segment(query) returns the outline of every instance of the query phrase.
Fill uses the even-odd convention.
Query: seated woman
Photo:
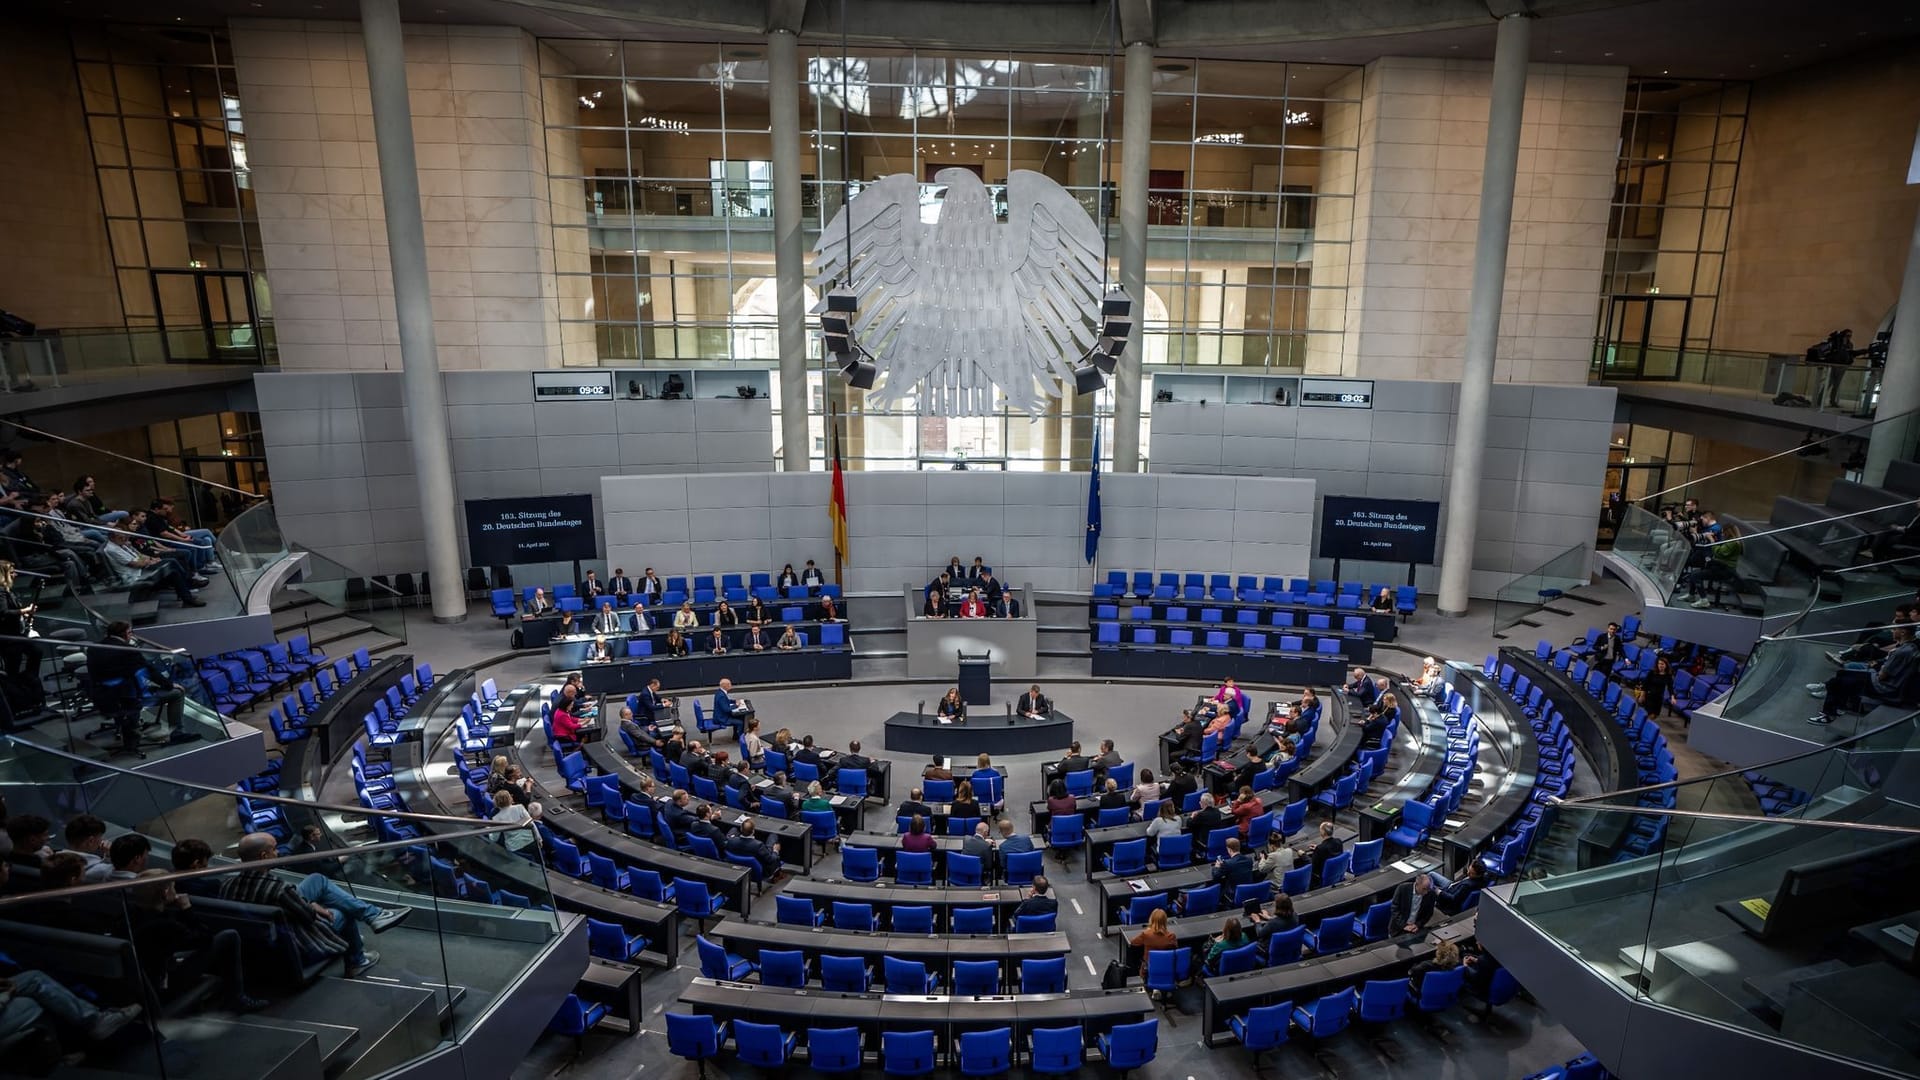
[[[975,797],[973,786],[970,781],[962,780],[957,785],[955,795],[948,812],[949,819],[958,818],[981,818],[980,805]]]
[[[1446,685],[1442,677],[1442,666],[1434,657],[1428,656],[1423,659],[1422,671],[1415,684],[1417,691],[1426,696],[1436,696]]]
[[[1161,798],[1161,784],[1156,780],[1152,769],[1142,768],[1138,775],[1129,801],[1136,806]]]
[[[1147,832],[1148,837],[1157,840],[1160,836],[1185,832],[1184,822],[1179,816],[1173,800],[1167,799],[1161,802],[1155,818],[1149,825]]]
[[[821,612],[819,619],[823,622],[836,622],[840,621],[837,611],[837,606],[833,597],[828,595],[822,595],[820,602]]]
[[[687,657],[690,652],[688,644],[680,629],[676,628],[670,631],[664,647],[665,654],[670,657]]]
[[[682,630],[696,628],[699,624],[698,616],[695,612],[691,601],[683,601],[679,609],[675,614],[673,622],[674,628]]]
[[[936,715],[956,722],[963,722],[966,718],[966,703],[961,699],[957,686],[950,689],[939,702]]]
[[[821,783],[817,780],[808,784],[806,795],[801,807],[803,811],[814,811],[829,810],[833,808],[831,800],[824,793]]]
[[[776,586],[782,590],[798,587],[801,583],[798,575],[791,564],[787,563],[777,576],[775,582]]]
[[[944,601],[940,591],[936,590],[927,594],[922,613],[923,617],[932,619],[945,618],[946,614]]]
[[[931,852],[936,846],[935,838],[928,831],[925,816],[915,814],[910,820],[907,833],[901,837],[901,850],[911,852]]]
[[[788,651],[798,649],[800,644],[794,625],[788,624],[777,643],[777,649]]]
[[[1217,967],[1221,955],[1227,951],[1253,943],[1252,936],[1244,932],[1240,920],[1230,916],[1223,925],[1222,932],[1210,941],[1204,963],[1205,967],[1211,970]]]
[[[1382,586],[1371,601],[1371,607],[1374,612],[1384,614],[1392,614],[1396,609],[1396,603],[1391,591],[1388,587]]]
[[[1064,782],[1056,779],[1049,787],[1046,805],[1050,816],[1055,815],[1070,815],[1079,813],[1078,800],[1068,793]]]

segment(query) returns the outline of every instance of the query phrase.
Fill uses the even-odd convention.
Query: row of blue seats
[[[1590,1054],[1584,1053],[1578,1057],[1569,1060],[1562,1064],[1557,1064],[1530,1075],[1525,1080],[1614,1080],[1613,1074]]]
[[[1440,704],[1446,732],[1446,756],[1437,774],[1426,790],[1408,799],[1402,806],[1399,821],[1385,838],[1410,851],[1419,849],[1445,821],[1447,816],[1459,808],[1473,781],[1479,747],[1479,726],[1466,700],[1449,686],[1447,695]]]
[[[315,669],[313,678],[294,687],[295,692],[284,696],[279,704],[269,707],[269,723],[278,740],[283,744],[305,739],[310,733],[308,722],[318,711],[322,703],[339,693],[350,683],[372,667],[372,659],[363,648],[351,656],[328,662],[326,657],[315,654],[315,658],[326,665]],[[401,691],[398,681],[392,689],[403,699],[406,694],[417,696],[424,691],[422,677],[430,686],[432,674],[429,666],[423,665],[408,677],[405,690]]]
[[[1201,608],[1197,620],[1189,618],[1190,612],[1186,607],[1168,607],[1165,617],[1156,617],[1149,605],[1132,605],[1127,608],[1126,618],[1131,624],[1197,622],[1203,625],[1231,625],[1237,627],[1262,627],[1261,612],[1254,609],[1238,609],[1229,621],[1221,608]],[[1308,614],[1303,624],[1297,623],[1295,612],[1278,610],[1271,613],[1265,625],[1282,629],[1299,627],[1307,630],[1332,631],[1334,614]],[[1367,634],[1368,630],[1365,616],[1341,615],[1340,631],[1350,634]],[[1115,621],[1121,619],[1121,609],[1115,604],[1096,604],[1095,620]]]
[[[954,960],[947,969],[930,968],[926,962],[888,955],[882,957],[876,987],[874,970],[862,956],[822,954],[814,965],[802,950],[761,950],[756,960],[729,953],[723,946],[699,934],[696,941],[702,977],[739,983],[751,976],[762,986],[804,990],[811,984],[832,993],[866,993],[877,988],[890,995],[934,995],[946,992],[963,997],[995,996],[1003,992],[1003,964],[997,960],[972,961]],[[1034,965],[1023,973],[1021,993],[1057,993],[1065,989],[1065,957],[1025,959],[1022,965]],[[1050,924],[1045,932],[1016,928],[1016,933],[1053,932]],[[1028,990],[1026,985],[1056,987],[1060,989]]]
[[[1807,792],[1774,780],[1755,770],[1750,770],[1742,773],[1743,778],[1753,791],[1764,813],[1771,817],[1788,813],[1808,803],[1811,797]]]
[[[1105,581],[1094,585],[1095,598],[1134,596],[1138,598],[1204,600],[1305,604],[1332,606],[1344,597],[1357,597],[1361,606],[1368,605],[1384,589],[1391,589],[1397,611],[1404,616],[1416,609],[1417,589],[1411,585],[1388,586],[1382,583],[1342,582],[1242,575],[1160,572],[1157,581],[1152,571],[1127,572],[1110,570]]]
[[[1538,824],[1548,805],[1570,789],[1575,760],[1571,737],[1562,717],[1540,693],[1514,694],[1514,687],[1504,686],[1500,690],[1519,706],[1528,723],[1539,754],[1539,764],[1526,807],[1502,833],[1493,838],[1479,859],[1489,874],[1497,878],[1510,877],[1518,873],[1538,830]]]
[[[621,608],[629,607],[635,597],[644,596],[649,607],[676,607],[690,599],[697,605],[712,605],[725,598],[730,604],[744,604],[753,596],[768,604],[784,600],[806,600],[820,596],[843,599],[841,585],[828,584],[815,587],[793,586],[783,589],[758,581],[751,587],[738,583],[738,575],[727,575],[728,583],[716,588],[711,577],[701,577],[690,590],[684,578],[670,578],[661,593],[600,593],[599,601],[611,601]],[[492,589],[489,596],[496,616],[511,614],[530,606],[538,586],[526,586],[517,593],[511,588]],[[562,612],[587,610],[587,601],[572,584],[559,584],[545,591],[553,607]]]
[[[325,655],[311,647],[307,636],[301,634],[286,643],[270,642],[199,659],[195,665],[215,708],[229,715],[248,708],[279,690],[290,687],[296,679],[322,672],[330,662]]]
[[[1079,1072],[1087,1049],[1097,1049],[1108,1066],[1124,1073],[1153,1062],[1157,1049],[1157,1017],[1131,1024],[1117,1025],[1088,1042],[1082,1025],[1032,1029],[1025,1047],[1015,1047],[1012,1027],[958,1033],[947,1050],[962,1076],[996,1076],[1008,1073],[1023,1055],[1028,1072],[1051,1075]],[[720,1056],[732,1030],[735,1057],[741,1064],[770,1070],[786,1068],[803,1044],[809,1067],[824,1074],[866,1071],[866,1048],[859,1028],[807,1029],[804,1045],[796,1032],[785,1032],[777,1025],[736,1020],[730,1023],[704,1014],[666,1013],[670,1053],[701,1064]],[[934,1030],[924,1029],[881,1032],[878,1066],[888,1076],[925,1076],[938,1067],[943,1052]]]
[[[1259,1054],[1282,1047],[1296,1034],[1317,1043],[1343,1033],[1353,1022],[1376,1025],[1399,1021],[1411,1011],[1423,1014],[1438,1013],[1455,1007],[1465,986],[1465,967],[1426,972],[1416,990],[1408,977],[1365,981],[1357,987],[1348,987],[1302,1004],[1286,1001],[1254,1009],[1228,1019],[1229,1030],[1258,1061]],[[1489,1007],[1500,994],[1506,1001],[1518,988],[1503,968],[1495,972],[1494,983],[1506,982],[1489,989]]]
[[[1342,637],[1315,637],[1313,647],[1308,649],[1304,635],[1283,635],[1274,636],[1272,648],[1278,652],[1338,655],[1342,653]],[[1123,645],[1120,623],[1100,622],[1095,627],[1094,648],[1118,649]],[[1148,626],[1133,626],[1131,635],[1126,644],[1153,646],[1161,643],[1159,628]],[[1239,649],[1260,652],[1269,650],[1269,634],[1262,632],[1245,632],[1240,635]],[[1200,643],[1203,648],[1221,650],[1235,647],[1228,631],[1206,631]],[[1193,647],[1196,643],[1193,630],[1175,629],[1167,633],[1165,643],[1177,649]]]

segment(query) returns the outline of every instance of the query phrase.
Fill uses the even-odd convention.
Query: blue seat
[[[1408,1000],[1409,979],[1404,978],[1381,980],[1369,980],[1364,983],[1355,1012],[1356,1018],[1367,1023],[1389,1023],[1404,1016]]]
[[[1352,858],[1349,869],[1351,874],[1357,877],[1375,870],[1380,866],[1386,838],[1378,838],[1373,840],[1357,843],[1351,847]]]
[[[1190,978],[1193,955],[1188,948],[1148,950],[1144,984],[1148,990],[1171,994],[1179,984]]]
[[[811,827],[811,840],[824,850],[827,845],[838,838],[839,832],[838,818],[834,810],[822,810],[812,811],[802,810],[801,819]]]
[[[1220,884],[1210,884],[1205,886],[1190,888],[1183,892],[1180,899],[1180,914],[1184,917],[1211,914],[1218,910],[1221,891]],[[1231,830],[1219,830],[1223,832],[1231,832]]]
[[[1154,860],[1156,870],[1183,868],[1192,864],[1192,833],[1170,833],[1161,836],[1157,841]]]
[[[568,994],[547,1026],[547,1031],[566,1036],[581,1037],[607,1015],[607,1007],[603,1004],[586,1005],[576,994]],[[496,590],[507,592],[511,590]]]
[[[912,1031],[883,1031],[882,1036],[881,1066],[885,1074],[892,1076],[922,1076],[932,1074],[936,1064],[936,1052],[935,1033],[931,1030]]]
[[[1108,1032],[1098,1037],[1098,1045],[1109,1067],[1118,1070],[1124,1075],[1153,1061],[1157,1051],[1157,1017],[1135,1023],[1116,1025]]]
[[[1065,861],[1070,858],[1073,850],[1081,846],[1085,839],[1085,819],[1077,813],[1067,815],[1057,815],[1050,818],[1047,846]]]
[[[1363,914],[1358,923],[1358,933],[1365,940],[1371,942],[1383,940],[1390,935],[1389,921],[1391,917],[1392,902],[1388,900],[1370,905]]]
[[[1326,887],[1344,881],[1348,873],[1352,857],[1352,852],[1342,852],[1341,854],[1330,857],[1322,864],[1319,886]]]
[[[947,884],[953,887],[977,887],[983,884],[983,865],[980,857],[957,853],[949,853],[946,858]]]
[[[763,948],[759,953],[760,979],[761,985],[798,989],[806,986],[808,976],[806,957],[802,950],[776,950]]]
[[[1252,1051],[1257,1072],[1260,1053],[1285,1045],[1290,1031],[1289,1024],[1293,1007],[1291,1000],[1273,1005],[1251,1009],[1245,1014],[1230,1017],[1228,1023],[1229,1029],[1245,1048]]]
[[[879,921],[871,904],[862,902],[833,901],[831,909],[833,928],[843,930],[856,930],[867,934],[879,931]]]
[[[697,934],[696,941],[702,976],[720,980],[736,981],[759,970],[758,964],[737,955],[729,953],[722,945],[709,939],[703,934]]]
[[[642,952],[646,943],[645,935],[628,935],[619,924],[588,919],[588,932],[590,955],[622,963],[630,961]]]
[[[1317,926],[1307,934],[1306,943],[1316,954],[1323,955],[1344,950],[1353,944],[1355,915],[1350,913],[1324,917]]]
[[[1132,810],[1125,806],[1117,806],[1099,810],[1096,820],[1096,827],[1107,828],[1127,824],[1132,818]]]
[[[1147,858],[1147,837],[1114,844],[1108,854],[1101,857],[1101,864],[1106,871],[1119,875],[1131,874],[1144,872]]]
[[[855,956],[822,955],[819,962],[822,985],[827,991],[865,993],[869,988],[870,974],[863,958]]]
[[[1064,993],[1066,982],[1065,966],[1066,962],[1064,957],[1048,958],[1026,958],[1021,961],[1020,994]]]
[[[1012,1027],[1004,1027],[981,1031],[962,1032],[958,1040],[960,1074],[967,1076],[996,1076],[1009,1072],[1012,1061]]]
[[[1465,967],[1431,971],[1424,975],[1417,991],[1409,989],[1409,1000],[1418,1011],[1432,1013],[1450,1008],[1456,1003],[1464,985]]]
[[[1004,876],[1005,883],[1011,885],[1030,885],[1034,877],[1042,871],[1044,863],[1044,852],[1036,851],[1017,852],[1005,857]]]
[[[1127,896],[1127,904],[1123,911],[1122,921],[1124,925],[1131,926],[1145,925],[1154,910],[1168,906],[1167,899],[1168,893],[1162,892]]]
[[[889,911],[892,932],[906,934],[933,934],[933,908],[928,905],[894,905]]]
[[[490,594],[493,616],[501,618],[504,626],[518,611],[518,606],[512,589],[493,589]]]
[[[717,1057],[728,1036],[728,1023],[711,1016],[696,1014],[667,1013],[666,1018],[670,1053],[698,1063],[703,1073],[705,1061]]]
[[[878,854],[875,849],[856,846],[847,846],[842,848],[842,874],[848,881],[867,882],[877,881],[880,874]],[[831,815],[831,811],[824,812]]]
[[[1252,971],[1259,963],[1260,946],[1256,943],[1249,944],[1222,952],[1215,964],[1210,966],[1209,975],[1224,976]]]
[[[588,861],[590,871],[589,878],[595,885],[614,891],[627,891],[627,873],[610,858],[596,853],[588,853],[586,857]]]
[[[1301,959],[1307,932],[1307,927],[1297,926],[1289,930],[1275,933],[1269,938],[1267,960],[1268,966],[1278,966],[1297,962]]]
[[[806,1033],[806,1043],[809,1054],[808,1064],[816,1071],[830,1074],[860,1071],[864,1066],[862,1038],[858,1027],[829,1028],[810,1028]]]
[[[1093,769],[1084,769],[1067,773],[1062,778],[1066,788],[1067,794],[1079,798],[1091,795],[1094,776]]]
[[[724,897],[712,894],[706,882],[675,877],[672,888],[677,908],[683,915],[694,917],[703,932],[705,920],[718,915],[724,904]]]
[[[766,1069],[778,1069],[785,1066],[797,1042],[796,1034],[784,1032],[778,1025],[753,1023],[743,1020],[737,1020],[732,1023],[736,1057],[740,1062]]]
[[[1041,914],[1015,915],[1013,933],[1050,933],[1057,929],[1057,913],[1049,912]]]
[[[928,971],[926,963],[886,955],[883,959],[882,972],[886,993],[893,995],[905,994],[920,995],[937,993],[939,981],[938,976]]]
[[[995,913],[992,907],[971,907],[951,909],[952,934],[960,935],[989,935],[995,933]]]
[[[1307,1036],[1314,1039],[1326,1038],[1345,1030],[1354,1010],[1357,995],[1355,990],[1350,987],[1293,1009],[1294,1024]]]
[[[1029,1033],[1029,1071],[1042,1074],[1064,1074],[1077,1072],[1082,1065],[1084,1046],[1084,1029],[1078,1025],[1057,1028],[1034,1028]]]
[[[901,851],[895,857],[895,882],[902,885],[931,885],[933,858],[931,852],[911,852]]]
[[[1437,815],[1434,807],[1425,802],[1411,800],[1403,806],[1400,824],[1390,831],[1384,839],[1404,848],[1415,849],[1424,844]]]

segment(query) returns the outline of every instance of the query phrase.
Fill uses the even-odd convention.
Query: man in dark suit
[[[982,556],[976,556],[967,571],[966,577],[971,582],[979,582],[987,572]]]
[[[673,707],[673,700],[660,694],[660,677],[652,676],[637,697],[639,708],[639,715],[646,724],[651,725],[658,723],[667,711]]]
[[[988,821],[983,819],[976,823],[974,832],[963,840],[962,853],[980,859],[983,871],[991,873],[995,864],[995,846]]]
[[[625,574],[623,568],[615,568],[611,577],[607,583],[606,590],[616,596],[621,604],[626,604],[628,595],[634,592],[632,579]]]
[[[807,560],[800,576],[800,581],[802,585],[808,588],[811,594],[818,595],[820,587],[825,584],[824,575],[812,560]]]
[[[664,584],[651,567],[647,567],[638,583],[640,592],[650,597],[656,603],[664,591]]]
[[[1057,767],[1057,773],[1062,775],[1084,771],[1090,768],[1089,760],[1083,755],[1081,745],[1078,741],[1073,741]]]
[[[862,754],[862,745],[858,739],[850,741],[847,753],[840,756],[836,764],[837,768],[865,771],[870,768],[871,760]]]
[[[924,793],[921,788],[916,787],[911,790],[909,798],[898,805],[894,812],[896,816],[910,817],[917,815],[927,818],[932,816],[930,807],[923,801]]]
[[[1021,695],[1016,704],[1016,714],[1031,719],[1044,719],[1051,716],[1052,708],[1052,701],[1041,692],[1040,686],[1036,683],[1031,686],[1029,690]]]
[[[1624,644],[1619,624],[1610,622],[1600,637],[1595,640],[1590,651],[1592,666],[1610,674],[1622,656]]]
[[[695,820],[691,807],[689,794],[683,789],[677,789],[672,793],[671,802],[663,809],[663,819],[676,836],[687,835]]]
[[[1468,864],[1464,874],[1438,891],[1439,895],[1436,903],[1440,910],[1449,914],[1457,914],[1465,909],[1471,898],[1485,888],[1488,883],[1486,868],[1477,860]]]
[[[1200,808],[1189,818],[1188,830],[1193,836],[1193,846],[1196,853],[1205,851],[1208,845],[1209,835],[1214,829],[1222,827],[1230,820],[1215,804],[1214,796],[1210,792],[1202,795]]]
[[[798,749],[793,752],[792,759],[795,763],[805,763],[819,767],[821,760],[820,755],[814,744],[814,737],[810,734],[806,734],[802,738]]]
[[[1343,852],[1344,848],[1343,842],[1334,835],[1334,827],[1331,821],[1321,822],[1319,829],[1319,839],[1311,850],[1310,857],[1313,870],[1310,878],[1317,882],[1321,880],[1324,865],[1327,860]]]
[[[1234,837],[1226,840],[1227,857],[1215,860],[1211,876],[1212,881],[1221,884],[1223,896],[1230,899],[1233,892],[1239,885],[1255,881],[1255,864],[1251,856],[1242,852],[1240,838]]]
[[[726,830],[714,822],[711,805],[703,803],[698,809],[689,827],[689,833],[693,836],[703,837],[713,842],[717,848],[724,848],[727,837]]]
[[[596,570],[588,569],[578,587],[578,591],[588,608],[598,607],[598,598],[606,591],[603,583],[598,580]]]
[[[1124,759],[1118,753],[1112,739],[1103,739],[1100,744],[1100,753],[1090,760],[1091,765],[1097,769],[1104,770],[1123,763]]]
[[[743,759],[734,762],[727,770],[724,780],[725,786],[735,790],[742,801],[742,805],[752,805],[745,800],[752,793],[752,781],[750,773],[750,764]]]
[[[985,572],[974,582],[986,604],[990,617],[1004,617],[1006,613],[1004,608],[1005,598],[1003,586],[990,572]]]
[[[784,880],[785,875],[778,854],[773,847],[756,834],[753,819],[749,817],[741,821],[738,832],[724,841],[724,851],[729,854],[748,856],[758,861],[762,869],[764,880],[769,884]]]
[[[1033,879],[1029,896],[1015,908],[1014,916],[1041,916],[1058,913],[1058,902],[1051,895],[1049,882],[1043,875],[1036,875]]]
[[[1397,887],[1392,897],[1388,923],[1391,934],[1414,934],[1421,931],[1433,915],[1438,895],[1431,874],[1422,872]]]
[[[1176,809],[1183,807],[1186,797],[1199,789],[1199,784],[1191,771],[1182,764],[1176,763],[1172,770],[1172,778],[1167,785],[1164,797],[1171,800]]]
[[[1205,721],[1195,715],[1191,709],[1182,710],[1180,722],[1172,729],[1171,734],[1175,739],[1180,753],[1184,755],[1197,754],[1200,749],[1206,725]]]

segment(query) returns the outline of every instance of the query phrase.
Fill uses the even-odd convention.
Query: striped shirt
[[[349,945],[315,914],[313,908],[293,886],[265,871],[241,871],[228,878],[221,889],[221,896],[228,900],[280,908],[286,916],[287,922],[304,958],[342,955],[348,951]]]

